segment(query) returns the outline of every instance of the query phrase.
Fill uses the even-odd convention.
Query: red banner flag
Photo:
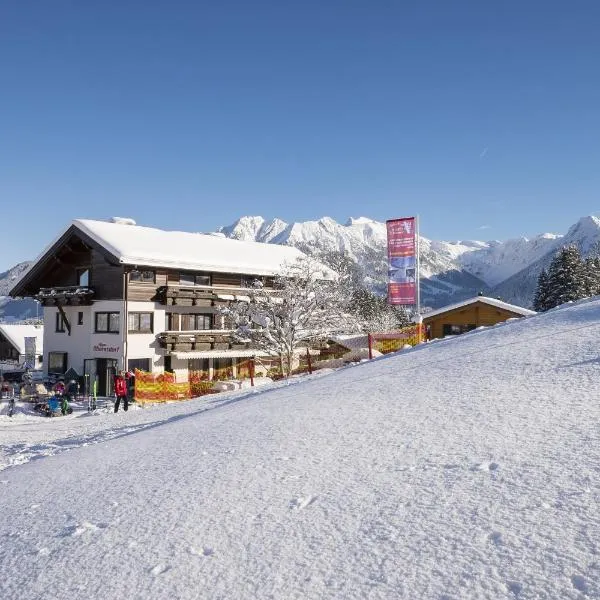
[[[416,259],[416,238],[415,229],[416,221],[415,217],[390,220],[386,221],[387,231],[388,261],[388,303],[395,305],[417,304]]]

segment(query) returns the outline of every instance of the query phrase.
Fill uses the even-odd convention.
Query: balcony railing
[[[194,330],[192,331],[166,331],[157,335],[158,344],[169,353],[179,351],[198,351],[221,350],[237,350],[246,349],[249,347],[247,343],[238,343],[232,339],[233,330]]]
[[[158,302],[164,305],[199,306],[213,306],[216,304],[234,301],[249,301],[254,290],[250,288],[239,287],[207,286],[192,286],[166,285],[157,288],[156,298]]]
[[[94,290],[86,286],[55,286],[57,287],[40,288],[39,292],[35,295],[35,299],[39,301],[44,306],[84,305],[90,305],[93,301]]]

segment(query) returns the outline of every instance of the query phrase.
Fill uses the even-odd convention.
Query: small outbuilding
[[[478,296],[423,314],[423,323],[426,329],[428,339],[442,338],[446,336],[462,334],[482,326],[490,326],[507,320],[536,314],[534,311],[504,302],[500,300],[483,296]]]
[[[24,367],[26,366],[32,369],[40,368],[43,351],[43,326],[39,324],[19,323],[0,323],[0,361],[5,362],[13,363],[17,366]]]

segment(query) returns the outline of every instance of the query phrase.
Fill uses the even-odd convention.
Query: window
[[[133,333],[137,332],[142,333],[153,333],[153,313],[147,312],[132,312],[128,314],[128,331]]]
[[[83,313],[84,312],[80,311],[78,313],[78,325],[82,325],[83,323]]]
[[[243,275],[241,278],[241,287],[246,288],[260,288],[264,286],[264,282],[261,277]]]
[[[78,269],[77,272],[77,285],[81,287],[88,287],[89,285],[89,278],[90,272],[88,268],[83,268],[85,269]]]
[[[56,314],[55,329],[56,332],[65,332],[66,330],[66,322],[64,318],[62,313],[58,311]]]
[[[149,358],[138,358],[136,359],[128,359],[128,370],[132,372],[136,369],[147,372],[151,372],[151,362]]]
[[[207,330],[212,328],[212,314],[181,314],[181,331],[200,330]]]
[[[167,372],[173,372],[172,363],[172,358],[170,355],[166,355],[165,357],[164,355],[164,371]]]
[[[231,358],[214,358],[213,361],[213,379],[217,380],[221,380],[228,379],[233,377],[233,364]]]
[[[452,335],[458,335],[472,330],[476,328],[476,324],[461,325],[443,324],[443,336]]]
[[[119,320],[120,315],[119,312],[97,312],[95,315],[95,333],[119,333]]]
[[[211,286],[211,278],[209,274],[180,273],[180,286]]]
[[[67,352],[48,352],[48,373],[55,373],[64,374],[67,369]]]
[[[134,270],[129,273],[129,281],[132,281],[146,283],[155,283],[155,271],[149,270],[142,271]]]

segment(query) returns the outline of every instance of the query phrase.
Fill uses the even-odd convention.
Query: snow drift
[[[0,419],[4,470],[0,473],[1,512],[0,595],[3,599],[140,598],[268,598],[511,599],[600,597],[600,510],[600,405],[598,401],[600,300],[593,300],[430,344],[314,378],[173,405],[115,415],[77,416],[41,421]]]

